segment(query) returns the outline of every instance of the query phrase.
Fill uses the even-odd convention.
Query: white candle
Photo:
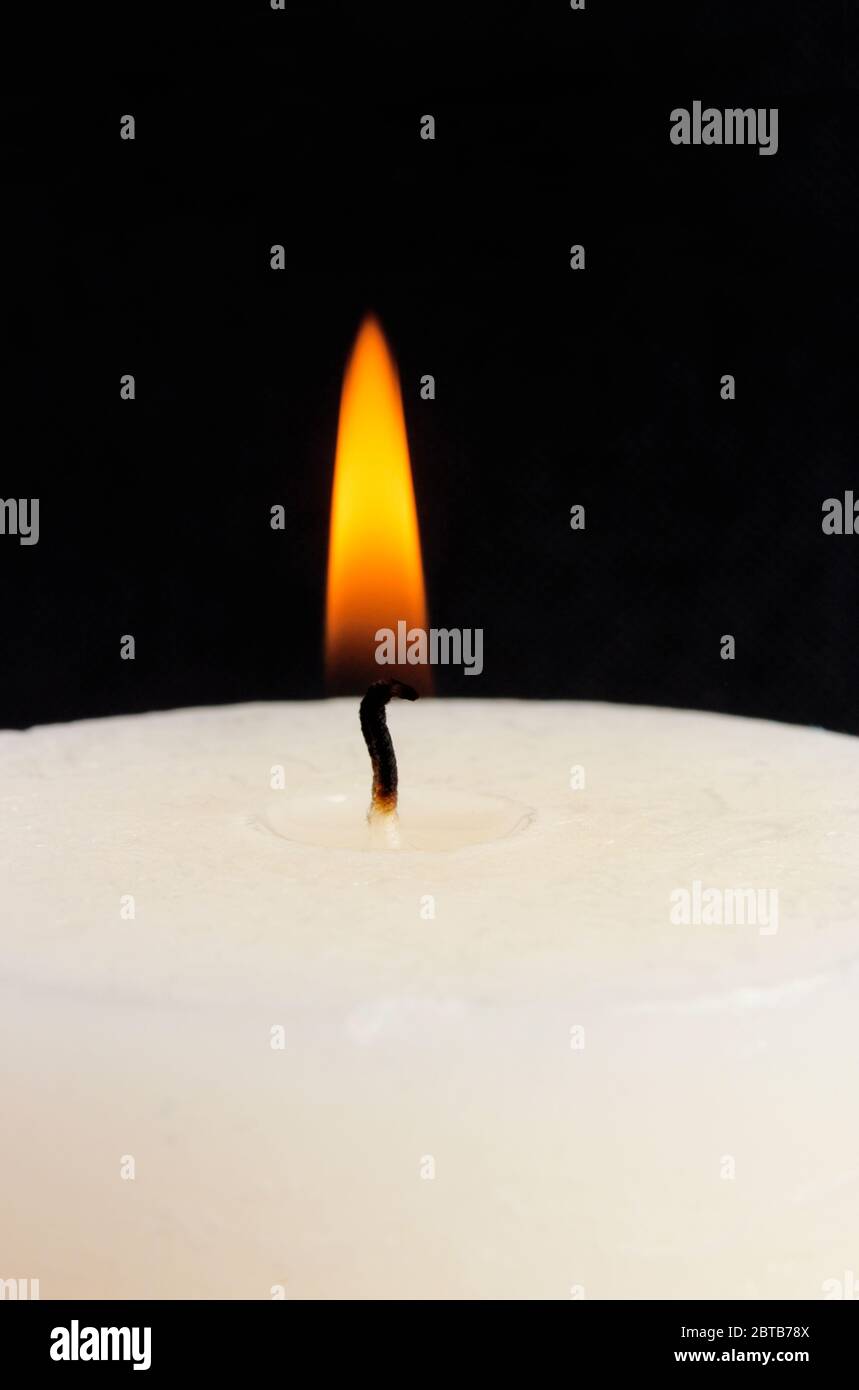
[[[704,714],[592,705],[430,701],[388,708],[399,764],[402,837],[425,848],[365,849],[369,769],[354,700],[183,711],[2,734],[3,980],[0,1044],[4,1074],[2,1278],[39,1278],[42,1297],[526,1297],[821,1296],[856,1265],[858,1123],[855,1101],[859,939],[859,742],[835,734]],[[678,923],[685,888],[692,915],[743,888],[762,890],[755,924]]]

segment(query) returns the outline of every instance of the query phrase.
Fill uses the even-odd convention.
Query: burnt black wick
[[[361,728],[371,760],[373,777],[370,816],[375,813],[390,814],[396,810],[398,781],[396,757],[386,720],[385,706],[392,697],[414,701],[419,695],[413,688],[398,681],[377,681],[370,686],[361,702],[359,714]]]

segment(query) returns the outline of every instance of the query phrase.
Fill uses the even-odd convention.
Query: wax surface
[[[362,849],[369,769],[353,701],[183,711],[0,734],[2,1179],[0,1186],[0,1278],[39,1278],[42,1298],[87,1297],[329,1297],[817,1297],[855,1265],[859,1251],[859,741],[823,732],[705,714],[596,705],[430,700],[388,712],[400,766],[402,830],[416,847],[392,851]],[[671,893],[699,882],[704,888],[775,890],[779,927],[671,922]],[[585,787],[571,789],[571,767],[583,768]]]

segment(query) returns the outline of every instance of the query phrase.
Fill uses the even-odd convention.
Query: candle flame
[[[404,669],[375,663],[376,633],[380,628],[397,632],[399,621],[426,630],[427,616],[419,530],[398,372],[378,321],[369,315],[360,327],[343,379],[336,450],[329,547],[326,624],[326,671],[329,688],[356,693],[376,678],[403,678],[420,685],[420,675],[414,666]],[[424,671],[423,689],[429,684]]]

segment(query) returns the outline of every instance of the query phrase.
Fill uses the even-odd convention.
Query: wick
[[[398,681],[380,681],[372,683],[361,702],[359,716],[361,728],[371,760],[373,778],[371,804],[368,816],[370,821],[379,816],[395,817],[397,805],[398,778],[396,757],[386,720],[385,706],[392,697],[414,701],[419,697],[413,688]]]

